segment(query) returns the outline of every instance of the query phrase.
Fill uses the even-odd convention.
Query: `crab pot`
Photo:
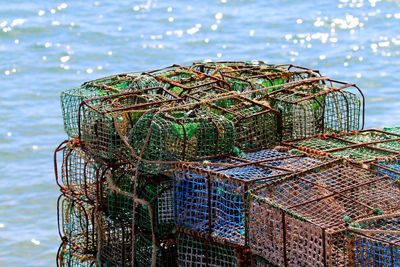
[[[79,136],[78,117],[80,112],[80,116],[83,116],[83,110],[80,110],[80,104],[86,100],[103,96],[107,96],[116,94],[128,88],[127,80],[125,76],[117,75],[116,76],[112,76],[101,79],[88,82],[77,88],[74,88],[61,93],[61,99],[62,113],[64,121],[64,128],[69,137],[73,138],[77,138]]]
[[[352,224],[350,239],[354,247],[350,247],[352,255],[352,266],[400,266],[400,216],[398,213],[394,216],[387,217],[387,215],[372,217],[376,219],[361,220],[360,222]]]
[[[203,93],[193,93],[188,97],[195,99],[202,100],[207,99],[207,104],[209,108],[213,113],[218,115],[233,123],[235,130],[235,146],[244,150],[255,149],[268,148],[278,145],[281,139],[281,114],[276,110],[271,108],[268,103],[260,101],[255,101],[239,96],[222,96],[216,95],[213,97],[208,96]]]
[[[357,130],[363,127],[364,121],[364,98],[359,88],[354,85],[326,79],[326,78],[304,80],[301,82],[290,85],[284,86],[279,90],[268,93],[265,97],[259,98],[269,100],[272,107],[280,111],[282,115],[283,127],[283,140],[292,140],[301,139],[313,136],[320,133]]]
[[[393,159],[400,153],[400,135],[389,133],[385,131],[374,129],[369,129],[371,130],[353,131],[348,133],[330,134],[320,135],[302,140],[290,142],[286,142],[285,144],[292,146],[302,151],[313,154],[327,155],[336,158],[345,158],[355,163],[369,163],[378,160],[385,160],[390,162]]]
[[[258,61],[254,60],[255,61],[228,61],[206,62],[194,62],[190,67],[190,68],[212,76],[219,75],[220,75],[221,70],[223,72],[227,70],[235,70],[248,69],[252,69],[261,65],[268,65],[262,61]]]
[[[178,259],[178,266],[194,266],[199,267],[204,266],[211,267],[230,266],[234,267],[249,266],[250,260],[250,252],[244,247],[228,243],[212,238],[208,235],[200,234],[196,232],[185,229],[178,229],[176,240]]]
[[[251,68],[242,68],[238,69],[226,68],[220,69],[218,72],[231,87],[232,91],[242,92],[250,90],[258,90],[257,93],[252,93],[250,97],[254,98],[264,96],[271,92],[282,89],[282,84],[290,83],[320,76],[318,73],[308,69],[299,69],[295,68],[291,69],[289,67],[277,65],[264,65],[260,66],[256,66]],[[258,89],[266,89],[261,91]]]
[[[173,66],[167,68],[145,73],[153,77],[164,85],[164,86],[168,91],[177,96],[181,96],[189,93],[206,90],[211,87],[215,86],[222,87],[228,89],[228,85],[222,80],[215,76],[212,76],[201,72],[194,69],[178,66]]]
[[[248,220],[246,216],[247,209],[246,192],[255,186],[294,172],[319,166],[323,161],[302,156],[295,156],[273,150],[263,150],[258,152],[249,153],[243,158],[229,158],[211,161],[209,165],[195,166],[191,164],[182,163],[178,164],[174,179],[175,208],[176,222],[178,226],[204,233],[211,233],[212,236],[242,245],[247,245],[247,226]]]
[[[153,229],[155,234],[160,237],[163,237],[171,234],[174,226],[174,205],[172,181],[170,178],[158,176],[160,177],[146,177],[144,183],[139,187],[138,192],[139,198],[146,200],[149,204],[138,204],[136,209],[137,219],[137,225],[142,229],[149,231]],[[148,212],[152,212],[151,216]],[[148,209],[150,205],[151,210]]]
[[[79,143],[74,143],[70,141],[64,141],[59,145],[54,154],[56,181],[61,191],[64,195],[94,204],[97,199],[96,191],[97,183],[97,178],[102,168],[101,165],[95,162]],[[61,164],[59,160],[59,159],[61,159]]]
[[[127,267],[132,265],[132,229],[131,224],[119,219],[113,219],[109,217],[104,216],[102,213],[97,214],[100,220],[99,225],[99,254],[98,252],[99,258],[100,266],[116,266]]]
[[[62,243],[58,251],[57,256],[57,267],[93,267],[97,266],[96,262],[95,255],[86,254],[82,254],[73,250],[68,243]]]
[[[143,151],[143,159],[147,161],[141,164],[141,170],[148,173],[155,174],[165,171],[172,168],[171,164],[164,164],[163,161],[189,160],[197,160],[210,157],[228,154],[233,151],[234,145],[235,130],[232,122],[225,118],[214,114],[203,108],[178,108],[167,111],[152,113],[148,113],[142,117],[140,119],[132,130],[130,138],[132,146],[138,155]]]
[[[93,254],[96,252],[97,238],[95,231],[94,207],[84,202],[67,198],[61,195],[58,200],[58,209],[57,213],[58,217],[58,228],[60,237],[67,242],[70,248],[83,254]]]
[[[125,160],[130,154],[130,150],[120,137],[126,137],[135,124],[143,114],[164,104],[174,101],[172,96],[168,95],[162,88],[150,88],[138,91],[106,97],[92,99],[82,103],[81,107],[84,111],[82,118],[79,119],[80,131],[80,138],[84,143],[90,153],[95,157],[106,161]]]
[[[121,220],[128,222],[132,222],[133,200],[133,194],[135,171],[133,166],[129,164],[120,164],[122,165],[117,165],[111,168],[101,177],[100,192],[99,194],[101,197],[99,201],[105,214],[112,219]]]
[[[249,217],[258,219],[249,221],[249,245],[253,252],[262,257],[272,264],[280,266],[351,266],[350,261],[352,255],[347,248],[353,246],[346,237],[348,223],[375,214],[385,213],[399,209],[400,203],[398,196],[400,188],[392,183],[387,176],[382,177],[375,172],[361,168],[347,162],[334,161],[309,171],[303,172],[272,181],[250,191],[249,210]]]
[[[150,234],[146,234],[142,232],[138,232],[135,237],[135,267],[147,267],[152,266],[153,244],[156,248],[155,266],[160,267],[177,267],[176,248],[175,240],[173,238],[156,240],[154,245]]]

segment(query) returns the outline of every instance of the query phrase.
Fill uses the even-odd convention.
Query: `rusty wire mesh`
[[[82,254],[76,251],[67,243],[62,242],[57,253],[57,267],[92,267],[97,266],[96,261],[96,259],[94,255]]]
[[[142,232],[138,232],[135,236],[135,267],[147,267],[151,266],[164,267],[177,267],[176,246],[174,238],[156,240],[155,245],[153,242],[151,236]],[[155,263],[152,262],[153,246],[156,246],[156,254]]]
[[[258,219],[249,221],[249,243],[252,250],[273,264],[281,266],[348,266],[351,256],[348,249],[351,245],[346,238],[346,225],[354,220],[375,214],[394,211],[400,208],[400,200],[398,196],[400,188],[389,180],[387,176],[380,176],[375,172],[361,168],[346,162],[334,161],[310,171],[304,172],[269,182],[250,192],[250,200],[249,217]]]
[[[72,198],[76,198],[83,201],[93,204],[97,201],[97,178],[103,167],[101,163],[96,163],[92,157],[86,152],[80,143],[74,143],[71,141],[64,141],[55,149],[54,160],[56,181],[62,193]]]
[[[315,137],[286,143],[302,151],[313,154],[322,154],[337,158],[344,158],[357,163],[368,163],[377,160],[390,160],[396,157],[400,152],[400,135],[395,134],[380,130],[374,129],[359,131],[354,131],[346,133],[319,135]]]
[[[139,118],[149,110],[166,103],[173,101],[172,96],[168,94],[161,88],[149,88],[133,92],[124,93],[112,96],[90,99],[81,103],[81,107],[84,111],[82,117],[79,118],[80,139],[84,142],[88,149],[94,156],[108,161],[119,159],[125,160],[130,154],[128,149],[121,139],[121,136],[127,136]]]
[[[176,240],[178,263],[179,266],[192,266],[201,267],[205,266],[214,267],[226,266],[239,267],[250,266],[250,255],[248,250],[244,247],[224,242],[214,239],[207,235],[181,228],[179,227]]]
[[[350,231],[351,233],[348,237],[352,245],[349,254],[353,256],[350,260],[350,264],[353,266],[397,266],[400,264],[400,213],[384,215],[363,219],[351,224]]]
[[[108,169],[99,179],[100,182],[98,203],[100,204],[106,216],[110,217],[111,219],[120,220],[127,222],[131,222],[133,209],[133,199],[132,195],[135,179],[135,170],[133,166],[127,163],[128,164],[122,164],[116,165]]]
[[[177,107],[170,111],[162,112],[148,113],[141,117],[134,128],[132,130],[130,138],[132,146],[139,154],[142,148],[145,147],[143,158],[154,163],[143,164],[142,167],[144,171],[151,173],[157,173],[161,171],[166,167],[173,167],[160,164],[156,161],[193,160],[197,160],[208,157],[228,154],[233,151],[234,143],[234,126],[230,121],[223,117],[214,114],[208,110],[203,108],[198,109]]]
[[[359,88],[354,85],[332,80],[325,78],[316,78],[303,81],[282,87],[281,89],[268,93],[264,96],[260,96],[256,99],[265,99],[269,101],[272,107],[280,111],[282,115],[283,133],[283,140],[291,140],[300,139],[313,136],[319,133],[345,131],[358,130],[363,128],[364,120],[364,97]]]
[[[173,230],[175,220],[174,213],[174,205],[172,181],[170,178],[160,176],[158,177],[147,177],[142,180],[144,180],[138,188],[138,197],[147,201],[147,204],[138,204],[136,209],[137,219],[137,225],[142,229],[149,231],[153,231],[159,237],[170,236]],[[149,206],[151,206],[151,209],[149,212]],[[150,217],[150,211],[153,213]]]
[[[213,88],[215,95],[205,91],[189,94],[188,93],[187,99],[193,99],[197,101],[202,101],[207,100],[206,104],[213,113],[225,118],[233,123],[235,130],[235,146],[242,149],[270,148],[278,144],[281,139],[281,114],[276,110],[271,108],[267,102],[259,101],[254,101],[238,95],[227,95],[221,90],[217,88]]]
[[[175,209],[176,225],[204,233],[210,233],[215,237],[221,238],[234,243],[246,245],[246,225],[247,221],[246,214],[247,207],[246,202],[246,192],[253,187],[266,182],[295,172],[312,168],[322,164],[325,160],[292,155],[274,150],[263,150],[246,154],[242,158],[232,157],[211,161],[212,165],[194,166],[189,163],[182,163],[178,164],[174,179]]]
[[[82,201],[70,199],[61,195],[58,200],[58,209],[57,213],[58,217],[58,227],[60,236],[68,245],[70,250],[79,254],[91,256],[96,255],[97,241],[97,237],[95,229],[94,207]]]
[[[132,247],[133,241],[132,229],[131,224],[127,222],[117,218],[113,219],[99,212],[96,216],[98,223],[99,244],[98,251],[99,249],[98,258],[101,266],[118,266],[125,267],[132,266]]]
[[[145,73],[163,84],[165,89],[177,96],[181,96],[190,93],[201,91],[209,90],[209,88],[216,86],[222,88],[229,89],[229,85],[227,84],[221,79],[215,76],[209,75],[205,73],[200,72],[193,68],[184,67],[180,66],[173,66],[162,69]]]

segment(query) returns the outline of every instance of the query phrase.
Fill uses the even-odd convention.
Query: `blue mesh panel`
[[[190,171],[181,171],[177,172],[174,181],[175,206],[176,224],[183,227],[196,230],[200,232],[206,232],[208,229],[208,188],[206,175],[200,175]]]
[[[247,153],[243,158],[244,159],[253,162],[263,160],[272,159],[281,157],[290,156],[289,154],[275,150],[271,149],[264,149],[266,150],[262,150],[254,152]]]

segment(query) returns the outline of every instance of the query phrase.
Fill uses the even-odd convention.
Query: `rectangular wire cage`
[[[320,133],[358,130],[363,128],[364,122],[364,97],[360,89],[355,85],[328,79],[322,77],[318,78],[305,80],[289,85],[284,85],[281,89],[258,96],[256,99],[269,101],[272,107],[278,110],[282,114],[283,136],[283,140],[295,140],[310,137]]]
[[[230,157],[196,165],[189,163],[179,163],[176,168],[174,179],[175,209],[176,224],[181,227],[194,230],[203,233],[208,233],[215,237],[221,238],[233,243],[246,245],[248,217],[246,215],[247,209],[246,192],[255,186],[285,175],[319,166],[325,160],[292,155],[270,149],[246,154],[242,158]]]
[[[178,266],[207,267],[218,267],[222,266],[227,267],[244,267],[250,266],[250,252],[244,247],[216,240],[207,235],[202,234],[182,228],[178,228],[177,232],[176,241],[178,264]]]
[[[160,87],[148,88],[133,92],[123,93],[116,95],[90,99],[81,103],[79,115],[78,122],[80,132],[79,137],[85,144],[89,152],[95,157],[108,161],[112,161],[118,159],[125,160],[130,154],[129,149],[121,138],[127,137],[130,131],[141,116],[150,110],[167,103],[174,101],[174,97],[167,93]]]
[[[399,192],[400,188],[389,180],[387,176],[382,176],[373,171],[361,168],[347,162],[334,161],[318,168],[266,183],[250,192],[249,217],[258,219],[249,219],[249,239],[250,249],[273,264],[280,266],[349,266],[350,258],[349,249],[352,245],[346,237],[347,225],[356,220],[365,217],[397,210],[400,206]]]
[[[278,144],[281,140],[281,114],[270,106],[267,102],[259,101],[255,101],[238,95],[226,93],[221,89],[214,87],[213,90],[218,94],[212,95],[208,91],[204,91],[187,95],[187,99],[193,99],[202,103],[208,107],[212,113],[219,115],[233,123],[235,131],[235,146],[241,149],[254,149],[269,148]]]
[[[320,135],[307,139],[289,142],[285,142],[286,145],[292,146],[304,152],[319,155],[328,155],[335,158],[345,158],[356,163],[369,163],[376,160],[390,160],[395,158],[400,152],[400,135],[395,134],[376,129],[368,129],[370,130],[354,131],[348,133],[330,134]]]
[[[59,235],[64,242],[68,244],[70,250],[83,255],[92,256],[96,255],[97,247],[97,237],[95,229],[94,207],[84,202],[70,199],[61,195],[58,200],[57,207],[58,227]]]
[[[99,189],[99,197],[98,202],[100,205],[106,216],[110,217],[111,219],[120,220],[127,222],[132,222],[133,204],[133,192],[135,180],[135,168],[130,164],[120,164],[112,167],[105,171],[99,179],[100,184]]]
[[[105,266],[103,267],[113,266],[128,267],[132,266],[132,247],[133,241],[132,229],[131,224],[127,222],[117,218],[112,218],[108,217],[101,212],[97,212],[96,216],[98,220],[98,227],[99,245],[98,249],[99,251],[98,256],[99,266]]]
[[[250,94],[253,98],[263,96],[274,91],[282,89],[282,85],[312,78],[319,77],[319,74],[309,69],[298,69],[295,67],[291,69],[289,66],[267,66],[261,66],[249,68],[231,69],[233,68],[223,68],[216,70],[216,74],[225,80],[230,86],[233,91],[240,92],[251,91],[253,90],[257,92]]]
[[[130,137],[131,144],[138,155],[143,151],[143,159],[145,160],[141,166],[141,170],[148,173],[155,174],[172,169],[173,165],[164,163],[169,161],[184,160],[198,160],[210,157],[229,154],[233,151],[234,145],[234,127],[232,122],[221,116],[215,114],[204,108],[198,108],[179,106],[174,106],[167,110],[152,113],[148,113],[139,119],[132,131]]]
[[[351,266],[380,266],[385,267],[400,266],[400,214],[398,213],[384,215],[363,219],[351,224],[349,238],[352,245],[349,254],[352,256],[350,260]]]
[[[227,84],[221,79],[215,76],[209,75],[205,73],[200,72],[193,68],[189,68],[175,65],[163,69],[145,73],[146,74],[163,84],[165,89],[177,96],[183,96],[186,94],[200,91],[209,90],[210,87],[218,86],[227,90],[229,89],[229,85]]]
[[[96,258],[94,255],[82,254],[76,251],[68,244],[68,243],[62,242],[57,253],[57,267],[93,267],[97,266],[96,262]]]
[[[97,178],[103,167],[100,163],[95,162],[93,158],[87,153],[80,143],[74,143],[71,141],[64,141],[56,148],[54,155],[54,163],[56,182],[63,194],[72,198],[76,198],[83,201],[93,204],[97,201]]]
[[[175,219],[174,214],[174,204],[172,178],[159,176],[157,177],[145,177],[143,182],[138,189],[138,197],[146,201],[146,204],[138,203],[136,210],[137,217],[136,221],[138,226],[142,229],[149,232],[153,231],[159,237],[169,236],[173,231]]]
[[[176,243],[174,238],[157,239],[153,242],[151,235],[143,232],[138,232],[135,236],[135,267],[147,267],[151,266],[164,267],[178,267],[177,260]],[[155,248],[155,252],[154,263],[152,262],[154,250]]]

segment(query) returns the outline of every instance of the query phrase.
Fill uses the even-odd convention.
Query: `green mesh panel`
[[[144,159],[154,161],[189,160],[197,160],[204,157],[216,156],[230,153],[233,149],[234,143],[234,128],[231,122],[223,117],[215,115],[204,109],[197,110],[180,110],[155,114],[149,113],[143,116],[132,130],[130,139],[133,148],[139,153],[144,148],[144,141],[148,133],[148,129],[151,129],[149,141],[145,148],[144,155]],[[162,172],[162,168],[172,166],[161,166],[157,163],[149,164],[142,165],[142,170],[152,173]]]
[[[151,236],[143,233],[137,233],[135,243],[135,266],[140,267],[147,267],[151,266],[152,262],[151,262],[153,250],[153,244]],[[163,240],[158,240],[158,244],[155,244],[156,248],[156,261],[155,266],[162,267],[172,267],[177,266],[176,253],[176,249],[174,240],[170,239]]]

